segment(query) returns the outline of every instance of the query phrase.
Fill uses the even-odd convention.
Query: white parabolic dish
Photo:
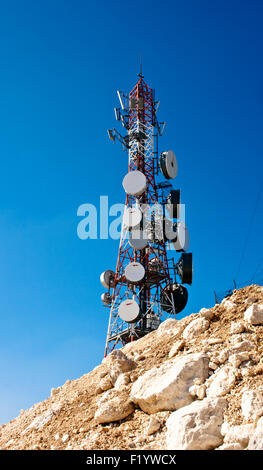
[[[136,171],[130,171],[124,178],[122,183],[125,190],[127,194],[134,196],[138,196],[142,194],[145,190],[146,188],[147,182],[146,178],[144,174],[138,170],[134,170]]]
[[[141,281],[144,278],[145,274],[145,270],[142,264],[136,262],[132,262],[127,265],[125,269],[125,276],[127,280],[133,283],[137,283]]]
[[[130,235],[129,242],[132,247],[136,250],[140,250],[144,249],[147,245],[148,244],[148,240],[147,233],[141,230],[133,230]]]
[[[131,299],[127,299],[122,302],[121,303],[118,309],[118,314],[121,319],[129,323],[133,323],[137,321],[140,316],[140,309],[138,304],[135,300]]]
[[[141,221],[142,217],[142,213],[140,209],[135,207],[136,208],[128,207],[129,208],[126,207],[124,211],[123,218],[123,224],[125,228],[130,229],[137,226]]]

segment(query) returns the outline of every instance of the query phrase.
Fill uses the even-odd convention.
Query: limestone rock
[[[126,387],[130,382],[130,378],[128,373],[124,373],[120,375],[119,376],[116,381],[114,386],[115,390],[119,390],[120,391],[126,388]]]
[[[207,450],[216,448],[222,443],[223,439],[220,430],[223,420],[223,412],[226,407],[226,400],[222,398],[206,398],[201,401],[195,401],[191,404],[180,409],[171,414],[166,423],[167,427],[166,446],[167,450]]]
[[[178,320],[170,318],[161,323],[157,330],[158,337],[159,336],[163,336],[161,335],[166,334],[172,336],[176,336],[180,334],[184,328],[182,320]]]
[[[246,390],[244,391],[242,396],[241,405],[242,413],[245,419],[245,420],[249,420],[251,421],[255,420],[261,416],[263,415],[263,388],[262,386],[257,389],[250,390]]]
[[[232,322],[230,328],[230,334],[238,334],[244,332],[245,328],[243,322],[237,321],[236,322]]]
[[[236,307],[236,304],[227,298],[226,298],[221,302],[221,306],[222,305],[228,310],[232,309]]]
[[[112,388],[113,386],[111,379],[109,375],[106,375],[106,376],[102,378],[99,384],[99,389],[103,390],[101,391],[106,391]]]
[[[226,364],[217,370],[212,377],[212,378],[206,391],[207,397],[214,397],[223,396],[228,393],[233,386],[236,380],[236,376],[235,369],[230,365]]]
[[[175,342],[171,349],[169,353],[169,358],[171,358],[177,355],[178,352],[183,348],[185,344],[185,340],[183,339]]]
[[[136,362],[130,359],[120,350],[113,350],[103,361],[103,362],[106,366],[112,382],[114,385],[117,379],[122,373],[130,371],[136,368],[137,366]]]
[[[151,417],[147,428],[146,431],[146,435],[148,436],[153,434],[159,430],[161,426],[161,425],[160,421],[156,418],[155,417]]]
[[[237,341],[233,346],[232,344],[230,353],[236,353],[246,351],[250,351],[254,346],[252,342],[248,340],[240,340],[242,341]]]
[[[244,315],[244,319],[248,322],[254,325],[261,324],[263,324],[263,304],[259,304],[255,303],[256,304],[252,304],[245,312]]]
[[[211,320],[214,316],[214,311],[212,309],[202,308],[199,312],[200,316],[205,318],[206,319]]]
[[[225,341],[221,338],[220,338],[210,337],[212,338],[208,338],[206,341],[207,344],[210,345],[220,344],[224,342]]]
[[[225,443],[215,449],[216,450],[242,450],[244,449],[243,446],[238,443]]]
[[[258,420],[255,432],[250,436],[249,443],[247,449],[250,450],[262,450],[263,448],[263,417]]]
[[[186,327],[183,333],[183,338],[187,340],[191,340],[192,339],[196,336],[205,331],[209,328],[210,322],[206,319],[201,317],[194,320]]]
[[[197,397],[200,401],[201,400],[206,396],[206,388],[204,384],[200,385],[195,384],[189,388],[189,392],[193,398]]]
[[[248,353],[246,352],[240,352],[242,353],[233,354],[229,356],[229,361],[232,365],[234,368],[238,368],[241,363],[245,361],[249,360],[250,357]]]
[[[252,424],[246,424],[244,425],[238,425],[230,426],[228,431],[226,433],[224,439],[224,444],[234,443],[238,443],[243,448],[247,447],[251,434],[254,432],[254,425]],[[222,428],[221,431],[222,433]]]
[[[94,418],[97,423],[109,423],[121,420],[125,418],[131,414],[134,410],[134,406],[129,397],[128,393],[119,393],[114,390],[109,390],[104,393],[102,397],[98,400],[97,405],[97,409]]]
[[[51,408],[49,409],[41,415],[36,417],[24,430],[22,433],[22,435],[23,435],[31,429],[33,428],[39,430],[43,428],[53,417],[55,413]]]
[[[160,411],[169,410],[173,410],[189,404],[193,399],[189,393],[189,389],[194,383],[194,379],[200,379],[202,383],[208,375],[208,358],[205,354],[199,353],[194,353],[179,357],[164,364],[160,367],[151,369],[144,374],[133,384],[131,392],[131,399],[136,404],[144,411],[151,414]]]
[[[224,364],[228,358],[229,354],[229,350],[227,349],[222,349],[224,350],[220,351],[217,357],[217,359],[220,364]]]

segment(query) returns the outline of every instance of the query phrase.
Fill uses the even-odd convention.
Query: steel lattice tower
[[[180,286],[176,282],[176,276],[178,268],[173,259],[168,260],[167,249],[167,239],[163,237],[149,237],[147,246],[142,249],[134,249],[129,242],[129,229],[123,225],[120,241],[116,269],[112,276],[108,292],[110,312],[105,351],[105,356],[119,344],[123,345],[144,335],[157,328],[162,320],[177,313],[174,295],[166,295],[169,308],[165,308],[163,292],[170,294],[175,286]],[[157,118],[157,109],[159,105],[155,100],[154,91],[145,83],[144,78],[140,72],[138,82],[127,97],[123,92],[118,92],[121,108],[115,108],[116,119],[121,121],[127,132],[123,138],[115,129],[108,131],[110,139],[114,142],[116,138],[121,141],[129,156],[128,168],[129,172],[139,171],[146,176],[146,189],[141,195],[137,196],[126,194],[125,209],[139,207],[143,213],[143,228],[141,221],[140,226],[142,230],[152,228],[153,220],[153,213],[144,209],[145,207],[154,208],[154,216],[162,220],[164,208],[164,195],[166,190],[171,188],[170,184],[157,184],[156,179],[159,172],[158,149],[158,135],[162,135],[164,123],[159,124]],[[137,322],[128,323],[119,317],[118,310],[124,299],[135,299],[140,309],[140,316]],[[136,284],[129,283],[125,276],[125,267],[130,263],[137,263],[144,267],[145,275],[142,281]],[[156,269],[156,260],[158,260],[158,269]]]

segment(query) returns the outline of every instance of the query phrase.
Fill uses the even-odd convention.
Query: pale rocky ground
[[[219,305],[209,309],[204,309],[180,320],[168,319],[155,331],[139,340],[128,344],[120,350],[115,350],[92,371],[76,380],[68,380],[63,386],[52,390],[49,398],[27,410],[21,410],[19,416],[0,427],[0,449],[101,449],[153,450],[164,449],[213,449],[258,450],[263,448],[263,287],[252,285],[236,291]]]

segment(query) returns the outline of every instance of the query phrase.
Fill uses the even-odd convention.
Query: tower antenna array
[[[101,282],[106,290],[102,295],[103,304],[110,308],[109,319],[105,350],[105,356],[116,347],[137,339],[158,328],[161,321],[182,311],[187,303],[188,293],[184,284],[192,284],[192,253],[187,253],[190,238],[185,224],[180,217],[180,190],[172,188],[171,181],[177,176],[177,162],[174,152],[170,150],[158,154],[158,137],[163,134],[165,123],[159,123],[157,117],[159,102],[155,101],[154,90],[147,85],[142,74],[142,63],[140,59],[139,81],[127,96],[121,91],[117,92],[121,108],[115,108],[116,119],[121,122],[127,134],[123,137],[115,128],[107,130],[109,137],[113,142],[117,138],[123,145],[124,150],[128,152],[128,171],[122,182],[126,196],[121,235],[115,271],[107,270],[101,274]],[[171,246],[180,258],[176,263],[173,257],[168,259],[168,250]],[[164,176],[165,181],[158,181]]]

